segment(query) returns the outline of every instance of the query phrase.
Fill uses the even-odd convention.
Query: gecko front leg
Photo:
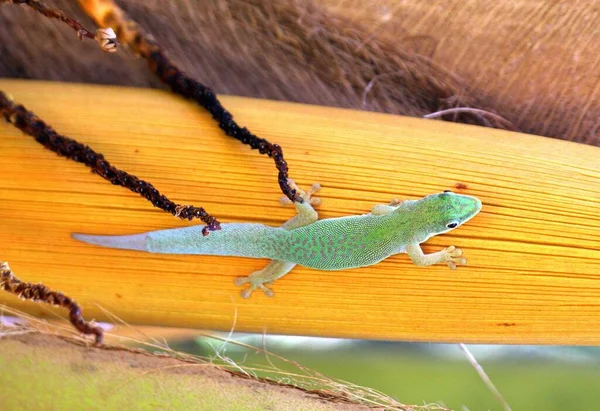
[[[266,286],[287,274],[296,264],[291,262],[278,260],[271,260],[266,267],[247,276],[235,278],[235,284],[239,286],[249,284],[251,285],[240,293],[243,298],[249,298],[254,290],[261,289],[268,297],[272,297],[274,293],[271,289]],[[307,193],[299,189],[293,180],[288,179],[290,186],[296,190],[304,201],[303,203],[294,203],[297,214],[282,225],[283,229],[290,230],[304,226],[313,223],[318,220],[318,215],[312,205],[320,202],[319,198],[312,198],[312,195],[317,192],[321,188],[319,184],[313,184]]]
[[[282,225],[282,228],[289,230],[301,227],[312,223],[318,220],[318,214],[312,205],[320,205],[320,198],[313,198],[312,196],[322,188],[318,183],[314,183],[307,192],[302,191],[295,183],[292,179],[288,179],[288,182],[292,188],[296,190],[304,202],[302,203],[295,202],[294,204],[297,214]],[[285,205],[285,200],[290,200],[283,196],[282,201]]]
[[[405,247],[406,252],[414,264],[420,266],[427,266],[439,263],[446,263],[451,270],[456,269],[457,264],[465,265],[467,261],[466,258],[462,257],[462,250],[452,246],[450,246],[438,252],[428,254],[424,254],[419,244],[410,244]]]

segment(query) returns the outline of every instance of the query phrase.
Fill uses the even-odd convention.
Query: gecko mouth
[[[464,222],[469,220],[479,213],[482,207],[482,202],[477,198],[469,196],[463,196],[470,201],[466,203],[463,207],[464,214],[466,215]]]

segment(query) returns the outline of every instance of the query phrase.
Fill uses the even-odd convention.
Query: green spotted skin
[[[133,249],[158,253],[239,256],[286,261],[321,270],[339,270],[372,265],[394,254],[404,252],[407,245],[422,243],[432,236],[444,233],[463,224],[477,214],[481,208],[481,202],[473,197],[446,192],[428,196],[419,200],[405,201],[390,212],[382,215],[368,214],[320,220],[301,227],[288,230],[264,225],[239,223],[222,224],[222,229],[202,237],[200,226],[163,230],[129,236],[100,236],[74,235],[77,239],[90,243],[116,248]]]
[[[383,216],[365,215],[321,220],[309,225],[289,231],[289,237],[283,250],[281,250],[282,259],[305,266],[322,270],[337,270],[372,265],[390,256],[404,251],[405,237],[400,230],[394,234],[394,227],[401,227],[405,225],[403,215],[397,211],[392,214]]]
[[[385,215],[376,215],[370,214],[320,220],[314,223],[288,231],[289,237],[279,243],[285,245],[278,252],[278,259],[293,262],[305,266],[322,270],[338,270],[373,265],[394,254],[404,252],[407,244],[422,243],[432,236],[452,230],[446,226],[455,222],[458,226],[476,215],[481,208],[481,202],[473,197],[457,195],[452,193],[433,194],[417,201],[405,201],[392,212]]]
[[[147,250],[156,253],[217,255],[238,256],[282,260],[321,270],[337,270],[374,264],[391,255],[403,251],[401,238],[393,236],[388,228],[394,222],[387,216],[364,215],[321,220],[306,226],[290,230],[257,224],[222,224],[222,229],[202,238],[200,226],[171,230],[164,230],[148,233]]]

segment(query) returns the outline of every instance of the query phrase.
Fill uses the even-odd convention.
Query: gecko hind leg
[[[250,286],[242,291],[242,297],[249,298],[253,291],[257,289],[263,290],[267,297],[273,297],[273,290],[266,286],[289,273],[296,264],[288,261],[276,260],[271,260],[267,266],[261,270],[256,271],[245,277],[239,277],[235,279],[235,285],[242,286],[246,284],[250,284]],[[313,184],[309,190],[305,192],[299,188],[291,178],[287,181],[300,195],[304,201],[303,203],[294,203],[296,210],[296,215],[284,223],[281,227],[286,230],[292,230],[296,228],[311,224],[318,220],[319,216],[312,205],[319,204],[320,199],[311,196],[322,188],[319,184]]]
[[[287,274],[296,264],[291,262],[279,260],[271,260],[266,267],[260,270],[256,271],[249,275],[244,277],[237,277],[234,281],[237,286],[242,286],[246,284],[251,284],[248,288],[242,290],[241,295],[244,298],[249,298],[255,289],[261,289],[268,297],[272,297],[275,293],[265,285],[269,285],[276,280]]]
[[[255,289],[261,289],[268,297],[272,297],[275,293],[266,285],[268,285],[287,274],[296,264],[291,262],[279,260],[271,260],[266,267],[247,276],[243,277],[239,277],[235,279],[235,284],[239,286],[250,284],[250,286],[241,292],[242,298],[249,298]],[[310,224],[318,220],[318,215],[312,205],[320,202],[319,198],[314,198],[311,196],[321,188],[319,184],[313,184],[309,190],[305,192],[299,188],[292,179],[288,179],[290,186],[295,189],[304,201],[303,203],[294,202],[297,214],[282,225],[283,229],[290,230]],[[285,204],[282,198],[282,203]]]

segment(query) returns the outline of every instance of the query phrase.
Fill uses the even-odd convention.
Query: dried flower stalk
[[[89,167],[96,173],[113,184],[125,187],[147,199],[156,207],[168,212],[179,218],[191,220],[196,217],[206,223],[202,233],[207,236],[209,231],[220,230],[220,224],[217,219],[209,214],[201,207],[196,207],[188,205],[181,205],[173,202],[159,192],[153,185],[111,165],[102,154],[96,152],[89,147],[70,138],[60,135],[48,125],[31,112],[21,105],[17,105],[8,98],[6,94],[0,91],[0,114],[8,121],[24,132],[34,137],[36,141],[57,154],[78,162],[83,163]]]
[[[235,138],[254,149],[258,149],[261,154],[265,154],[273,158],[278,172],[278,182],[283,193],[292,201],[304,202],[297,192],[288,182],[288,166],[280,146],[258,137],[252,133],[245,127],[241,127],[233,120],[233,116],[224,108],[212,90],[199,82],[187,76],[166,56],[157,43],[153,40],[111,0],[78,0],[84,10],[99,26],[108,27],[114,27],[120,42],[130,47],[132,51],[146,59],[150,68],[162,81],[170,86],[172,91],[186,98],[193,100],[210,112],[221,128],[228,135]]]
[[[86,29],[81,23],[74,19],[69,17],[65,13],[58,9],[50,7],[40,1],[34,0],[0,0],[0,3],[10,3],[19,5],[22,4],[26,5],[45,16],[51,18],[57,19],[65,23],[75,30],[80,40],[87,38],[95,40],[103,51],[114,52],[117,50],[117,40],[114,31],[110,28],[100,29],[93,33]]]
[[[16,278],[6,262],[0,262],[0,289],[16,295],[20,298],[37,302],[43,302],[55,306],[63,307],[69,311],[69,320],[77,330],[86,335],[95,335],[95,345],[102,345],[104,332],[102,328],[92,322],[88,322],[83,319],[81,307],[72,299],[59,291],[54,291],[40,283],[36,284],[24,282]]]

